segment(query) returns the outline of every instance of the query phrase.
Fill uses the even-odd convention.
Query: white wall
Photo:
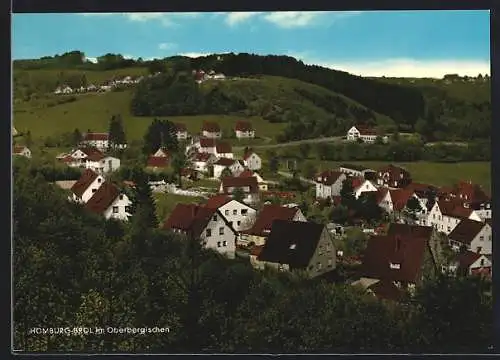
[[[218,209],[224,217],[231,223],[233,227],[236,231],[240,231],[249,229],[253,224],[256,218],[255,216],[257,212],[256,210],[250,207],[235,200],[232,200]]]
[[[100,175],[98,175],[98,176],[85,191],[82,195],[81,200],[83,203],[87,203],[88,201],[93,195],[101,186],[104,183],[105,179]]]
[[[106,157],[100,161],[104,173],[112,172],[118,170],[119,168],[121,163],[120,159],[113,157],[108,156]]]
[[[355,190],[354,194],[356,198],[356,199],[364,192],[373,192],[377,191],[377,188],[369,181],[367,180],[363,182],[363,183],[359,188]]]
[[[127,221],[130,214],[127,210],[130,205],[131,207],[131,202],[128,197],[124,194],[120,194],[113,202],[109,208],[104,212],[104,218],[108,219],[112,218],[120,220]]]
[[[220,138],[221,136],[221,132],[214,133],[203,130],[205,131],[202,132],[203,136],[203,137],[210,138]]]
[[[254,138],[255,136],[255,131],[243,131],[237,130],[236,133],[236,137],[239,138]]]
[[[245,165],[251,170],[260,170],[262,166],[262,162],[260,157],[257,154],[253,153],[245,160],[244,161]]]
[[[476,252],[478,247],[482,247],[481,248],[480,254],[488,255],[492,254],[492,229],[489,224],[485,224],[483,228],[476,236],[471,243],[470,250]]]
[[[226,223],[219,213],[215,213],[214,215],[217,219],[212,218],[202,233],[200,237],[204,246],[205,247],[214,250],[231,258],[235,258],[236,242],[236,235]],[[219,228],[223,228],[224,235],[219,234]],[[210,229],[211,233],[208,237],[206,229]]]

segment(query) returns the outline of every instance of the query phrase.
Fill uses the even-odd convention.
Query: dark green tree
[[[238,187],[236,188],[235,188],[232,194],[232,198],[238,201],[242,202],[245,197],[245,194],[242,188]]]
[[[113,115],[110,120],[108,134],[109,137],[108,146],[111,149],[115,149],[120,146],[126,143],[126,136],[124,131],[122,118],[120,114],[116,115]]]
[[[178,148],[178,142],[176,134],[176,128],[174,124],[168,120],[164,120],[154,119],[150,126],[148,128],[144,137],[143,153],[147,155],[151,154],[155,152],[162,147],[172,152],[176,152]]]
[[[173,155],[172,160],[172,167],[174,171],[175,174],[177,175],[179,188],[182,188],[182,170],[188,167],[189,163],[184,151],[178,151]]]
[[[131,170],[131,180],[135,185],[132,191],[131,196],[132,204],[130,208],[130,213],[132,216],[132,222],[135,226],[136,229],[143,229],[154,228],[158,226],[158,220],[156,214],[156,207],[151,188],[149,184],[149,175],[141,168],[138,167]]]

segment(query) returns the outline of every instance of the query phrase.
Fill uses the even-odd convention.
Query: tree
[[[340,224],[345,224],[349,218],[348,214],[348,210],[349,211],[347,207],[343,205],[339,205],[337,206],[332,208],[330,214],[329,218],[330,218],[332,222]]]
[[[223,169],[221,173],[221,177],[231,177],[233,176],[232,172],[229,167],[227,167]]]
[[[182,170],[188,167],[188,160],[184,152],[182,151],[178,151],[173,155],[172,162],[172,167],[174,171],[178,178],[178,182],[179,188],[182,188]]]
[[[73,132],[71,142],[72,142],[72,146],[77,147],[81,142],[83,138],[83,137],[79,129],[77,128],[75,128]]]
[[[305,177],[307,179],[312,179],[315,175],[316,173],[316,169],[314,165],[310,162],[304,162],[302,166],[301,167],[301,172],[304,178]]]
[[[324,143],[317,143],[315,146],[315,150],[318,158],[319,160],[323,160],[327,159],[328,155],[330,149],[328,145]]]
[[[299,145],[299,151],[302,158],[303,159],[307,159],[309,155],[311,149],[311,145],[307,143],[303,143]]]
[[[356,199],[354,193],[354,189],[352,183],[352,179],[348,178],[346,178],[343,182],[342,187],[340,191],[341,201],[342,205],[346,206],[348,208],[352,208]]]
[[[154,228],[158,226],[158,222],[156,214],[156,208],[149,182],[149,178],[142,168],[137,167],[137,168],[132,169],[131,175],[131,179],[135,184],[132,194],[132,203],[130,211],[132,215],[132,223],[136,225],[136,228],[143,229],[150,228]]]
[[[383,210],[378,206],[376,199],[376,194],[373,192],[362,193],[357,202],[355,208],[357,215],[369,222],[374,222],[378,221],[382,218],[383,214]]]
[[[406,211],[412,221],[417,219],[417,215],[423,210],[417,198],[413,197],[411,197],[408,201],[406,205]]]
[[[117,115],[113,115],[110,120],[108,133],[109,138],[108,147],[111,149],[115,149],[120,146],[126,143],[126,137],[125,132],[123,128],[123,124],[121,115],[119,114]]]
[[[162,147],[168,150],[173,152],[177,151],[178,147],[178,142],[176,132],[176,128],[174,124],[168,120],[164,120],[154,119],[150,126],[148,128],[144,137],[143,153],[148,155],[153,153]]]
[[[279,167],[279,161],[277,157],[271,157],[269,161],[269,168],[270,172],[274,174],[275,173],[278,171]]]
[[[236,200],[241,202],[244,200],[245,196],[245,194],[242,188],[238,187],[234,189],[232,194],[232,198]]]
[[[357,228],[353,228],[346,231],[344,240],[345,246],[345,256],[352,256],[361,255],[366,248],[368,237],[361,229]]]

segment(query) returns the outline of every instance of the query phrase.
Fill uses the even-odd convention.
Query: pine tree
[[[151,189],[148,182],[149,179],[147,174],[140,168],[136,168],[132,170],[132,180],[135,184],[132,196],[133,201],[130,211],[132,215],[132,219],[131,223],[133,228],[140,229],[155,228],[158,226],[158,222],[156,214],[156,208]]]

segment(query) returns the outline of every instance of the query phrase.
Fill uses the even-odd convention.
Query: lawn
[[[71,132],[78,127],[82,132],[90,129],[94,131],[107,131],[111,116],[115,114],[122,114],[127,140],[138,140],[142,139],[147,128],[154,117],[135,117],[130,112],[130,101],[132,97],[132,90],[126,91],[90,94],[79,96],[76,101],[51,107],[25,108],[18,111],[14,111],[13,122],[18,131],[31,130],[32,139],[58,135],[65,132]],[[185,116],[159,117],[168,119],[174,122],[184,123],[190,133],[200,133],[203,121],[215,121],[219,124],[224,134],[230,134],[236,120],[242,119],[242,116],[218,115],[202,115],[198,116]],[[259,117],[249,117],[248,119],[256,130],[257,136],[261,134],[271,138],[283,131],[285,124],[279,124],[271,123]]]
[[[205,201],[205,199],[198,197],[193,197],[174,194],[166,193],[154,193],[154,197],[156,204],[157,215],[160,223],[163,223],[166,219],[172,212],[175,207],[178,203],[183,203],[187,204],[192,203],[201,203]]]
[[[423,162],[401,163],[392,163],[395,165],[400,166],[408,170],[411,174],[414,181],[419,182],[432,184],[438,186],[448,186],[456,183],[459,181],[466,181],[471,180],[472,182],[481,185],[489,194],[491,191],[491,162],[472,162],[450,163]],[[308,160],[317,166],[321,170],[337,167],[342,163],[331,161]],[[388,165],[388,162],[349,162],[347,163],[362,165],[376,170],[381,167]]]

